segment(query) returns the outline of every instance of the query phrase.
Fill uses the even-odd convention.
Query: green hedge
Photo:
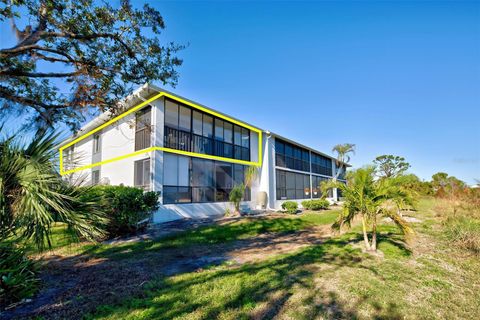
[[[296,214],[296,213],[298,209],[298,203],[294,201],[284,201],[281,206],[283,210],[290,214]]]
[[[330,204],[328,200],[322,199],[318,199],[314,200],[306,200],[302,202],[302,205],[304,209],[311,210],[321,210],[328,209],[328,208]]]
[[[140,222],[150,217],[152,211],[158,208],[158,192],[145,192],[138,188],[123,186],[94,186],[87,191],[84,199],[88,201],[96,201],[99,205],[101,210],[105,212],[109,221],[106,230],[110,238],[120,236],[136,233],[141,228],[147,224],[139,225]]]

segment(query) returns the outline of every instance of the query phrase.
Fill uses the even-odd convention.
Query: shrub
[[[444,223],[446,228],[446,232],[447,238],[451,241],[458,247],[462,249],[467,250],[475,254],[480,255],[480,221],[469,217],[448,217]]]
[[[24,251],[16,247],[9,243],[0,243],[0,309],[10,304],[32,296],[37,291],[39,283],[36,273],[36,263],[26,258]]]
[[[310,208],[311,200],[305,200],[301,202],[303,208],[307,210],[311,209]]]
[[[296,214],[297,210],[298,210],[298,206],[297,202],[293,201],[284,201],[281,206],[283,210],[290,214]]]
[[[306,200],[302,202],[302,205],[305,209],[310,210],[321,210],[328,209],[328,208],[330,204],[327,199],[316,199],[314,200]]]
[[[158,192],[145,192],[138,188],[123,186],[95,186],[88,191],[85,199],[90,201],[97,199],[98,203],[109,219],[106,229],[110,238],[113,237],[132,234],[140,230],[139,222],[149,218],[152,211],[158,208]]]
[[[236,185],[231,191],[229,195],[229,199],[231,203],[232,202],[235,208],[235,213],[238,214],[240,213],[240,203],[243,197],[245,190],[245,186],[242,184],[238,185]]]

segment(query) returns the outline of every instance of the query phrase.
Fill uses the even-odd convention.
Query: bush
[[[301,202],[303,208],[307,210],[310,210],[311,204],[311,200],[305,200]]]
[[[467,250],[475,254],[480,255],[480,221],[469,217],[448,217],[444,223],[446,228],[446,232],[447,238],[451,241],[458,247],[462,249]]]
[[[9,243],[2,243],[0,246],[0,309],[10,304],[32,296],[37,291],[39,283],[36,273],[36,264],[32,261],[26,258],[24,251],[16,247]]]
[[[323,210],[328,209],[328,208],[330,204],[328,200],[324,199],[318,199],[314,200],[306,200],[302,202],[302,205],[305,209],[310,210]]]
[[[145,192],[138,188],[123,186],[96,186],[89,189],[85,200],[91,201],[96,199],[100,205],[101,209],[105,212],[109,221],[106,229],[110,238],[120,236],[136,233],[140,229],[139,222],[149,218],[152,211],[158,208],[158,192]]]
[[[243,197],[245,190],[245,186],[242,184],[238,185],[236,185],[231,191],[229,195],[229,199],[231,203],[232,202],[235,208],[235,212],[236,214],[240,214],[240,203]]]
[[[296,214],[297,210],[298,210],[298,206],[297,202],[293,201],[284,201],[281,206],[283,210],[290,214]]]

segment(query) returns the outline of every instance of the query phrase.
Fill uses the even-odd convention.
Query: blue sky
[[[328,153],[334,144],[348,142],[357,144],[357,152],[352,161],[354,167],[370,163],[377,155],[392,154],[404,156],[412,165],[411,171],[425,180],[438,171],[444,171],[470,183],[480,178],[480,2],[271,2],[149,2],[162,13],[167,26],[163,39],[190,45],[181,54],[185,64],[180,68],[179,83],[174,92],[266,129]]]

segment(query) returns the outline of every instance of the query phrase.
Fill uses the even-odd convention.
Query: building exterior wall
[[[124,154],[134,152],[135,146],[135,126],[134,128],[135,119],[135,115],[129,115],[115,124],[102,131],[102,140],[103,144],[102,149],[102,157],[105,159],[110,159],[120,157]],[[101,166],[101,179],[103,183],[113,185],[118,185],[122,184],[128,186],[134,186],[134,162],[141,159],[151,157],[151,152],[147,152]]]
[[[185,218],[203,218],[209,216],[223,215],[227,210],[232,210],[230,203],[226,201],[220,202],[192,203],[167,203],[165,196],[166,176],[172,174],[165,161],[166,157],[171,157],[172,153],[160,150],[154,150],[132,156],[124,159],[81,171],[75,175],[84,175],[83,184],[92,184],[92,171],[99,171],[100,184],[135,186],[135,161],[150,158],[150,183],[148,189],[159,192],[160,198],[160,207],[153,217],[153,222],[162,222]],[[258,169],[258,176],[251,186],[250,200],[242,202],[242,206],[247,206],[253,209],[261,209],[278,210],[286,199],[278,199],[276,175],[277,170],[307,174],[309,179],[309,194],[301,199],[287,199],[299,202],[312,198],[312,180],[311,165],[307,168],[304,166],[307,172],[285,168],[276,163],[276,152],[275,147],[276,139],[284,139],[268,132],[262,132],[262,153],[258,154],[259,136],[254,132],[250,130],[250,161],[255,162],[262,159],[262,165]],[[90,136],[74,145],[75,152],[81,154],[81,165],[94,163],[104,159],[113,159],[135,151],[135,123],[136,115],[132,113],[100,131],[100,152],[93,153],[94,136]],[[165,108],[166,99],[162,97],[150,103],[151,109],[151,146],[165,147]],[[192,165],[191,156],[178,156],[189,160],[189,185],[192,180]],[[336,166],[332,163],[332,173],[326,176],[331,178]],[[263,203],[264,195],[266,195],[266,203]],[[232,166],[232,171],[236,168]]]

